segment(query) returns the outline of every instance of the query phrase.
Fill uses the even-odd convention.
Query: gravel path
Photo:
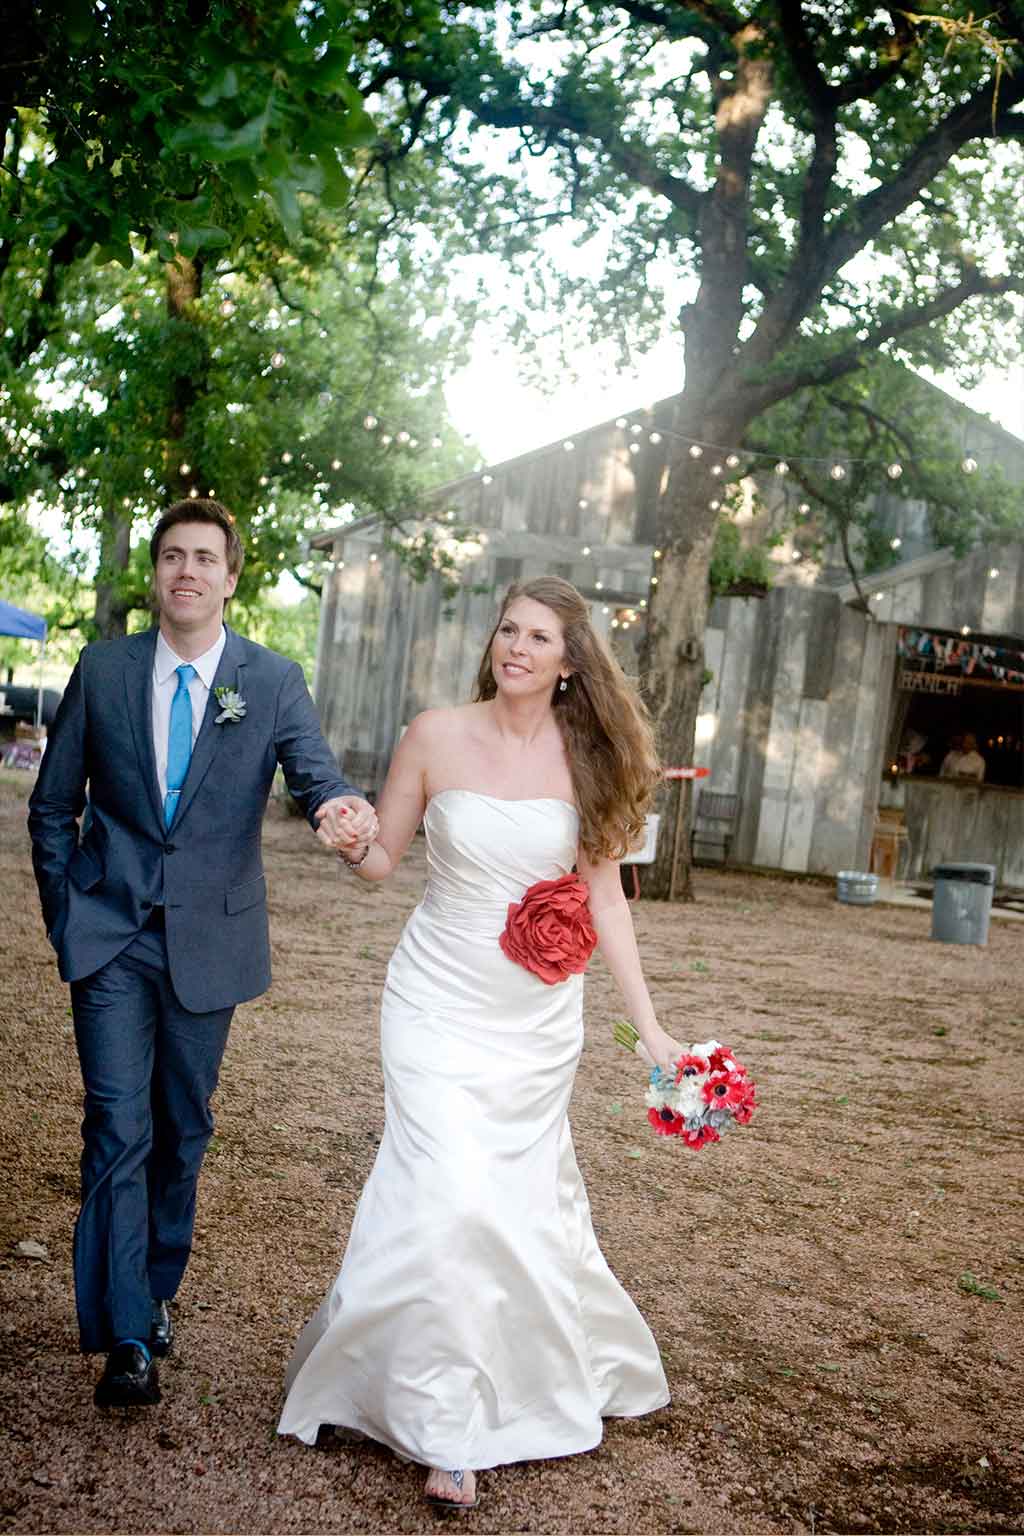
[[[574,1102],[574,1133],[601,1243],[660,1339],[674,1400],[646,1420],[610,1422],[602,1447],[583,1457],[504,1468],[481,1477],[481,1507],[460,1523],[461,1532],[1007,1532],[1024,1530],[1024,1393],[1022,1387],[1021,1041],[1024,1034],[1020,928],[994,922],[987,949],[930,944],[927,912],[839,907],[826,885],[701,872],[693,907],[639,904],[635,914],[650,981],[664,1020],[685,1041],[715,1035],[732,1044],[757,1078],[762,1106],[751,1127],[698,1154],[653,1141],[642,1115],[643,1072],[609,1039],[615,992],[599,964],[587,984],[587,1043]],[[276,980],[270,994],[237,1012],[218,1095],[218,1128],[204,1172],[195,1254],[179,1301],[179,1351],[163,1366],[164,1403],[150,1411],[99,1413],[90,1400],[98,1362],[77,1355],[68,1257],[76,1200],[80,1089],[68,1007],[38,916],[24,827],[27,775],[0,774],[0,1029],[2,1033],[0,1247],[0,1529],[21,1532],[416,1532],[436,1523],[418,1500],[420,1473],[380,1450],[329,1436],[315,1451],[275,1436],[282,1370],[295,1334],[332,1279],[382,1125],[375,1013],[387,957],[424,877],[419,841],[392,886],[366,892],[314,849],[305,825],[272,808],[266,830]],[[45,1258],[22,1255],[25,1241],[45,1248]]]

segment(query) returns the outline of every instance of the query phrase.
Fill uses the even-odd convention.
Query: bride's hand
[[[638,1046],[638,1053],[644,1056],[649,1065],[655,1065],[667,1071],[674,1070],[675,1064],[684,1051],[684,1047],[659,1026],[645,1041],[641,1041]]]

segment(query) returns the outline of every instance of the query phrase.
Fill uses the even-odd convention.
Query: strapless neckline
[[[447,795],[464,795],[504,805],[529,804],[542,804],[549,803],[561,805],[578,817],[579,813],[575,806],[560,797],[547,796],[527,797],[501,797],[470,789],[455,787],[449,787],[436,792],[428,799],[427,808],[435,801]]]

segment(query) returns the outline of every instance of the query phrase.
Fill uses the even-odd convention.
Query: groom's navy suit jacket
[[[154,757],[151,718],[155,631],[88,646],[82,653],[61,702],[30,802],[29,825],[45,923],[66,982],[89,976],[122,951],[146,924],[154,906],[163,906],[170,978],[180,1003],[191,1012],[209,1012],[244,1001],[265,991],[270,981],[270,953],[261,842],[262,821],[277,763],[310,822],[319,804],[336,795],[361,793],[345,783],[324,738],[299,666],[229,630],[213,686],[236,689],[246,704],[243,719],[214,723],[221,708],[212,688],[173,821],[165,828]],[[89,812],[79,833],[88,788]]]

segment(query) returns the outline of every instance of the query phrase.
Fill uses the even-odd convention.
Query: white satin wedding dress
[[[279,1431],[312,1444],[322,1423],[354,1429],[429,1467],[476,1469],[585,1451],[601,1441],[603,1415],[643,1415],[670,1400],[657,1346],[645,1322],[609,1269],[597,1245],[566,1115],[582,1041],[582,976],[550,986],[505,956],[498,944],[509,906],[534,882],[567,874],[576,862],[578,819],[574,807],[558,799],[504,800],[452,788],[431,798],[425,819],[430,880],[389,964],[382,1009],[386,1123],[377,1158],[358,1205],[340,1274],[293,1351]]]

